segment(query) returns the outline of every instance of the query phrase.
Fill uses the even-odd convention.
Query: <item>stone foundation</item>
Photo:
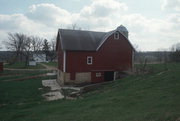
[[[70,80],[70,73],[63,72],[60,70],[58,70],[57,78],[57,82],[61,85],[72,84],[76,84],[87,83],[91,82],[91,72],[77,72],[75,75],[75,80]]]

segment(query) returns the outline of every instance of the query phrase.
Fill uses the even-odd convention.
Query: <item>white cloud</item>
[[[179,21],[179,16],[167,17],[167,19],[161,19],[147,18],[143,16],[140,14],[128,14],[126,15],[121,15],[121,19],[117,19],[115,20],[120,20],[120,22],[126,26],[130,33],[129,32],[129,37],[132,43],[139,45],[139,49],[142,50],[156,50],[159,48],[168,48],[174,43],[176,43],[180,41],[179,39],[180,37],[179,32],[180,34],[180,22],[178,23],[175,22]],[[173,22],[172,19],[169,18],[173,18]]]
[[[163,11],[164,10],[171,10],[180,11],[180,0],[164,0],[164,1],[161,7]]]
[[[179,41],[180,35],[179,36],[180,30],[180,14],[172,14],[167,16],[167,18],[163,19],[148,18],[138,13],[130,13],[132,14],[127,13],[128,9],[127,5],[117,0],[92,0],[90,6],[84,6],[78,13],[74,13],[61,8],[53,4],[42,4],[32,5],[29,7],[29,11],[25,14],[0,15],[0,37],[4,39],[7,32],[21,32],[27,34],[34,35],[38,35],[42,37],[50,39],[57,33],[58,28],[66,28],[70,26],[75,23],[76,23],[79,28],[98,31],[110,31],[114,29],[118,26],[122,24],[126,26],[129,31],[130,38],[131,42],[138,45],[140,50],[156,50],[159,48],[168,48],[173,44]]]
[[[81,9],[80,13],[77,14],[77,17],[74,22],[80,24],[83,28],[87,28],[93,30],[98,30],[102,31],[102,30],[106,31],[112,29],[112,26],[113,28],[115,24],[114,21],[117,17],[118,16],[120,16],[125,13],[128,9],[127,5],[124,3],[120,2],[117,0],[92,0],[92,2],[89,6],[85,6]],[[118,21],[118,25],[120,24]]]
[[[34,30],[34,33],[38,27],[39,28],[43,27],[43,25],[35,23],[27,18],[27,17],[22,14],[13,14],[11,15],[0,15],[0,22],[1,32],[19,32],[17,31],[21,32],[30,33]]]
[[[36,22],[47,25],[48,27],[52,27],[56,26],[65,25],[71,24],[72,16],[73,15],[69,12],[63,9],[58,7],[53,4],[36,4],[38,5],[33,5],[29,7],[29,12],[26,14],[29,19],[31,19]]]
[[[82,9],[80,13],[82,15],[80,16],[89,17],[106,17],[110,15],[115,12],[116,13],[121,13],[127,10],[128,8],[125,3],[119,2],[115,0],[93,0],[91,5],[90,6],[86,6]]]
[[[18,32],[19,33],[23,33],[29,35],[34,35],[46,38],[46,37],[48,38],[52,37],[53,33],[57,30],[54,30],[50,28],[49,28],[43,24],[35,22],[32,20],[27,18],[25,15],[21,14],[14,14],[10,15],[0,15],[0,40],[2,41],[7,39],[7,33],[11,32],[12,33]]]

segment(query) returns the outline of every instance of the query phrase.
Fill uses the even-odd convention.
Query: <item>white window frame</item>
[[[92,65],[93,64],[93,57],[92,56],[87,56],[87,63],[88,65]],[[91,61],[89,62],[89,61]],[[90,59],[90,60],[89,60]]]
[[[96,72],[96,77],[101,77],[101,73],[99,71],[97,74]]]
[[[114,34],[114,39],[119,39],[119,32],[117,30]]]

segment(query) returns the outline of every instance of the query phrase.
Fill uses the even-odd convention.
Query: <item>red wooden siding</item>
[[[0,62],[0,72],[3,71],[3,62]]]
[[[91,73],[92,81],[92,82],[96,83],[99,82],[103,82],[104,80],[104,72],[100,71],[94,71]],[[101,76],[97,76],[96,74],[98,73],[102,75]]]
[[[97,70],[101,71],[105,71],[109,70],[114,71],[122,71],[130,69],[132,66],[132,51],[133,51],[131,46],[128,42],[126,38],[120,34],[120,38],[117,40],[118,39],[114,39],[114,35],[112,35],[108,38],[97,52],[96,51],[92,52],[88,51],[89,52],[83,51],[67,51],[66,54],[66,71],[69,72],[88,72]],[[92,65],[88,65],[87,62],[87,56],[91,56],[93,57],[93,61]]]

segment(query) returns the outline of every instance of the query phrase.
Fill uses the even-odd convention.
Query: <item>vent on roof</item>
[[[124,36],[128,38],[128,30],[126,29],[127,28],[122,25],[121,24],[118,28],[117,26],[117,30],[121,32]]]

